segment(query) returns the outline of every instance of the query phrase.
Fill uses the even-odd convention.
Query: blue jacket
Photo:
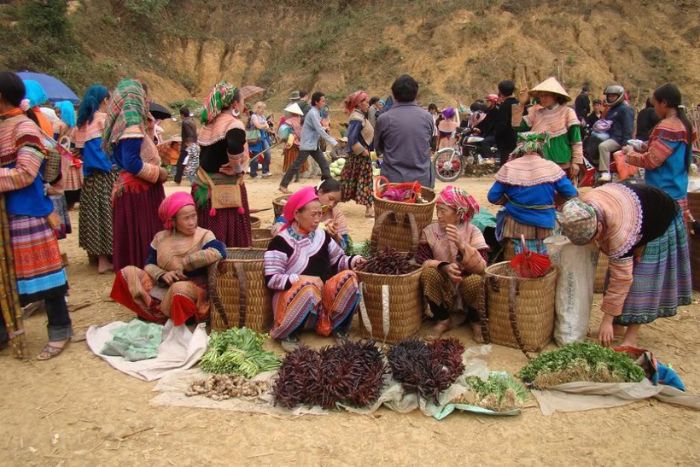
[[[612,122],[611,128],[609,132],[610,138],[614,140],[622,146],[626,145],[628,140],[632,138],[635,116],[635,111],[630,106],[623,102],[609,109],[605,119]]]

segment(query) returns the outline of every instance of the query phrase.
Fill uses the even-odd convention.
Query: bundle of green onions
[[[263,349],[263,345],[268,335],[258,333],[250,329],[245,328],[234,328],[221,332],[212,332],[209,341],[209,348],[202,358],[201,363],[202,370],[209,373],[224,374],[234,374],[243,376],[247,378],[252,378],[261,372],[275,370],[280,367],[280,359],[272,352]]]

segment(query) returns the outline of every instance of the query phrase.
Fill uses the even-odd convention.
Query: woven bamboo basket
[[[594,293],[603,293],[605,286],[605,281],[607,273],[609,262],[609,257],[600,251],[598,258],[597,268],[596,268],[594,284]]]
[[[286,200],[288,199],[290,195],[283,195],[275,198],[272,201],[275,219],[283,214],[283,209],[286,204]]]
[[[253,216],[250,216],[250,219],[251,229],[256,229],[261,227],[261,219],[257,217]]]
[[[396,202],[374,197],[374,207],[376,219],[372,234],[372,250],[375,251],[385,247],[389,247],[399,251],[415,253],[417,245],[416,235],[420,235],[423,229],[432,222],[436,199],[435,192],[430,188],[422,187],[422,198],[429,202],[423,204]]]
[[[359,310],[362,327],[362,335],[386,342],[394,343],[415,335],[421,327],[423,312],[423,300],[420,284],[421,268],[416,271],[402,275],[389,275],[375,274],[357,271],[362,293]]]
[[[252,248],[267,249],[268,246],[273,237],[270,229],[266,228],[253,228],[251,232],[252,234]]]
[[[500,262],[488,267],[486,271],[486,290],[488,322],[488,332],[492,343],[518,348],[525,352],[541,350],[552,339],[555,313],[555,297],[557,272],[554,268],[542,278],[529,279],[516,277],[508,262]]]
[[[211,315],[211,330],[223,330],[234,327],[247,327],[259,332],[266,332],[270,329],[272,322],[272,295],[265,283],[263,257],[265,250],[261,249],[241,248],[228,248],[227,253],[227,258],[211,266],[209,270],[209,293],[212,306]]]

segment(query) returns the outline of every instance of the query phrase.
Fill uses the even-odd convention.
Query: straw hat
[[[550,77],[530,90],[530,94],[535,94],[541,92],[546,92],[558,95],[566,98],[567,102],[572,99],[563,87],[554,77]]]
[[[284,108],[284,111],[293,114],[301,116],[303,115],[303,111],[297,103],[293,103]]]

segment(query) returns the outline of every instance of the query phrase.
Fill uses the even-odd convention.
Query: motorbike
[[[453,182],[462,175],[483,175],[489,173],[495,173],[498,169],[498,149],[494,146],[484,147],[484,137],[473,135],[471,129],[458,130],[455,146],[438,150],[433,157],[432,165],[437,178],[444,182]]]

